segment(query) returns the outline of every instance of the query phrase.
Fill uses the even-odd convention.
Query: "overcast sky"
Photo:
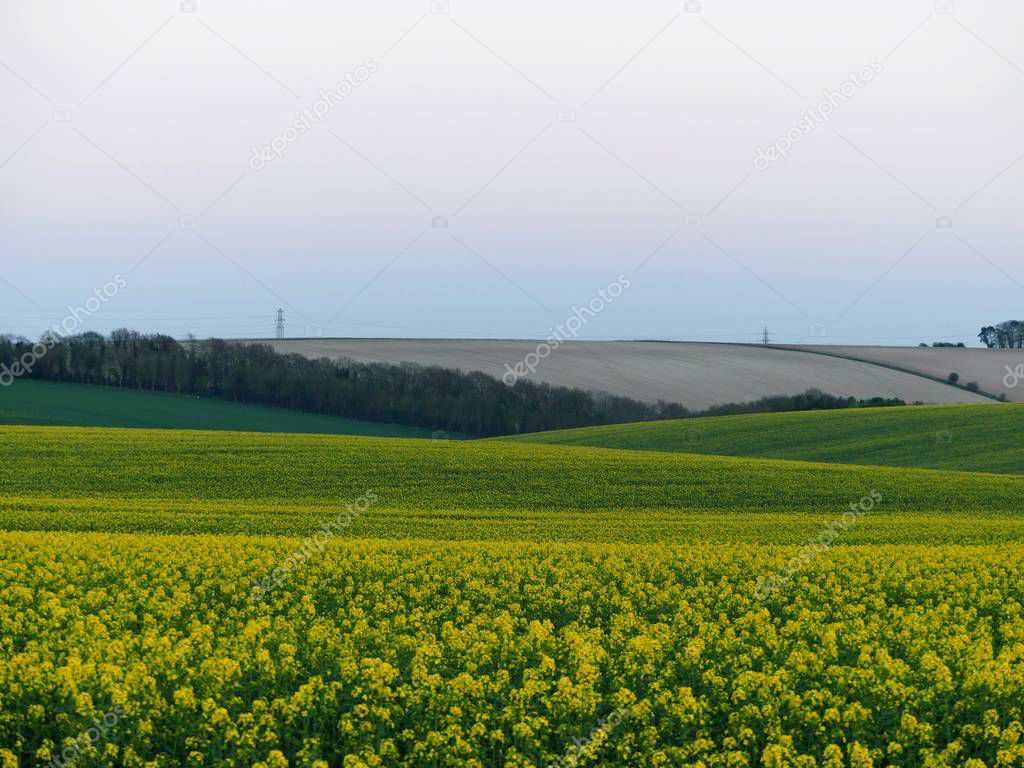
[[[753,341],[765,324],[777,340],[896,344],[943,339],[973,342],[979,325],[1024,315],[1024,44],[1024,4],[1014,0],[907,0],[737,0],[606,2],[392,0],[378,3],[109,0],[101,3],[3,0],[0,14],[0,329],[35,337],[118,275],[126,284],[81,323],[101,332],[121,326],[185,335],[272,336],[275,308],[285,308],[288,336],[541,337],[623,274],[630,286],[581,332],[586,337]],[[340,86],[329,102],[317,94]]]

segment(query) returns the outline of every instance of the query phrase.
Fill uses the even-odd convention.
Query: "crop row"
[[[344,538],[389,539],[418,539],[442,541],[548,541],[568,543],[675,543],[700,542],[798,545],[814,539],[829,525],[840,521],[849,506],[831,507],[825,505],[817,512],[625,509],[588,511],[556,509],[427,509],[387,507],[382,498],[379,505],[372,505],[345,521]],[[0,530],[185,534],[234,534],[309,537],[345,510],[349,503],[284,503],[276,502],[91,498],[61,498],[7,496],[0,499]],[[883,499],[876,509],[842,531],[831,543],[837,546],[865,544],[990,544],[1024,542],[1024,514],[986,513],[969,508],[930,513],[889,512]]]

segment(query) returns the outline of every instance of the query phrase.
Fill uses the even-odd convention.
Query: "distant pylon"
[[[276,313],[276,321],[275,325],[276,329],[276,337],[280,339],[284,338],[285,322],[283,309],[279,308]]]
[[[762,343],[767,346],[770,342],[770,336],[769,331],[766,325],[763,330]]]

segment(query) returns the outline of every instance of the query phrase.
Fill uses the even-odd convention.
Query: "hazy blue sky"
[[[616,2],[391,1],[382,3],[197,1],[111,0],[100,3],[37,1],[0,4],[0,329],[34,337],[119,274],[127,283],[82,325],[102,332],[121,325],[182,335],[270,336],[276,307],[286,307],[288,335],[541,337],[622,274],[631,286],[584,329],[587,337],[751,340],[766,323],[779,340],[906,343],[941,339],[972,341],[979,325],[1024,315],[1024,108],[1024,4],[1013,0],[942,1],[733,0]],[[801,116],[849,81],[848,95],[835,96],[829,124]],[[755,158],[793,129],[786,155],[756,168]],[[317,91],[342,83],[347,72],[355,83],[325,107]],[[253,152],[278,138],[281,157],[251,163]],[[282,134],[297,119],[313,126],[300,135]],[[296,116],[303,109],[322,111],[323,122]]]

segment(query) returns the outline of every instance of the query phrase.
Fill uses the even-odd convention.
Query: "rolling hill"
[[[292,410],[139,390],[27,380],[19,380],[10,386],[0,388],[0,424],[154,428],[369,435],[384,437],[431,437],[431,430],[300,412]]]
[[[754,345],[626,341],[597,342],[569,341],[540,362],[530,380],[629,397],[646,402],[665,401],[679,403],[694,411],[730,402],[746,402],[773,395],[796,395],[814,387],[832,395],[867,399],[873,397],[897,397],[909,403],[989,403],[990,399],[925,377],[869,363],[811,353]],[[258,340],[283,353],[294,353],[313,358],[350,358],[361,362],[414,363],[487,373],[498,378],[537,348],[538,341],[518,340],[398,339],[310,339]]]
[[[646,451],[662,451],[842,463],[1006,473],[1024,473],[1024,404],[994,404],[984,407],[968,405],[891,407],[785,413],[753,414],[616,425],[537,433],[497,439],[506,441],[600,447]]]

